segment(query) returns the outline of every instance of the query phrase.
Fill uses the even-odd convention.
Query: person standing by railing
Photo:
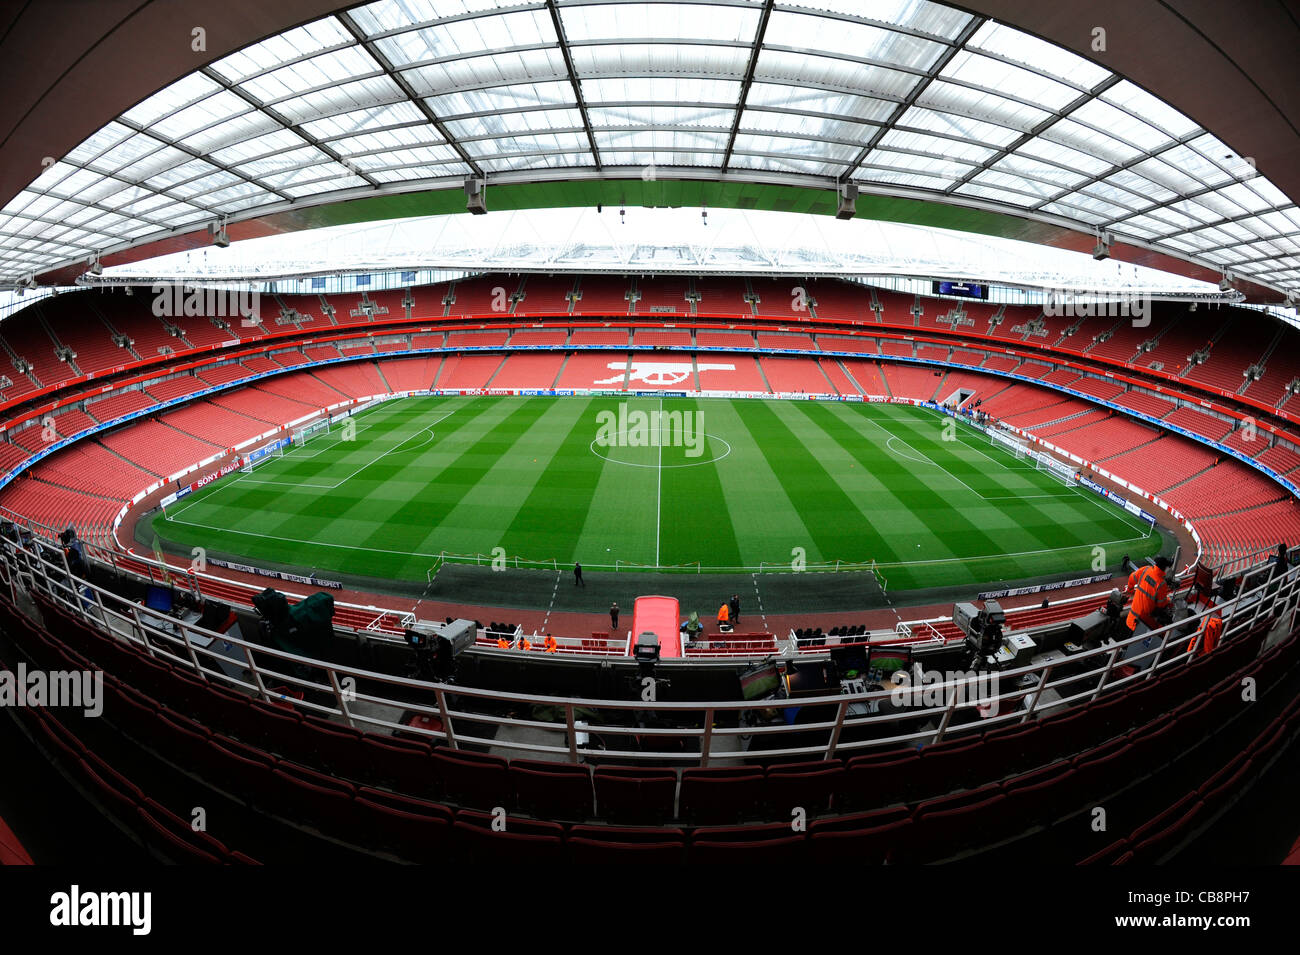
[[[1168,617],[1173,595],[1165,578],[1171,563],[1169,558],[1163,556],[1156,558],[1154,565],[1141,566],[1130,576],[1126,590],[1134,593],[1127,620],[1127,626],[1130,633],[1134,631],[1139,620],[1152,630],[1162,626],[1160,617]]]

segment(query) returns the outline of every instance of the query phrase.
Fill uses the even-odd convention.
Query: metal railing
[[[989,674],[952,674],[904,692],[922,693],[922,703],[896,712],[853,717],[849,709],[898,699],[899,689],[788,700],[687,702],[575,698],[531,695],[428,681],[313,659],[207,630],[160,614],[73,575],[62,552],[33,550],[4,540],[0,545],[0,581],[17,601],[20,591],[35,592],[100,633],[193,672],[206,682],[237,688],[265,700],[275,700],[365,730],[424,734],[451,747],[500,745],[495,728],[512,726],[552,732],[555,742],[509,741],[510,748],[576,762],[587,758],[707,763],[712,759],[744,756],[747,739],[766,737],[762,755],[825,759],[887,745],[926,745],[969,731],[1028,721],[1043,712],[1095,699],[1191,661],[1199,633],[1209,616],[1222,616],[1226,644],[1281,616],[1294,629],[1300,586],[1300,566],[1274,578],[1271,564],[1249,571],[1236,597],[1162,628],[1067,657],[1072,672],[1057,676],[1062,659]],[[833,707],[834,717],[807,724],[754,723],[752,714],[796,706]],[[386,716],[394,710],[438,718],[442,729],[434,730],[401,724]],[[627,739],[676,741],[680,748],[672,753],[622,745]],[[648,713],[656,720],[688,719],[691,726],[643,726],[634,716]],[[498,716],[503,704],[537,707],[529,718]],[[791,734],[826,733],[826,742],[785,744]],[[994,692],[978,692],[968,699],[968,687],[985,678],[995,679]],[[652,679],[670,679],[675,662],[646,673]],[[954,719],[960,714],[976,717],[968,722]]]

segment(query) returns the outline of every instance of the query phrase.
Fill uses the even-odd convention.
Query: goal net
[[[1042,471],[1054,478],[1064,485],[1072,487],[1076,484],[1074,468],[1046,454],[1040,453],[1034,455],[1035,465],[1036,470]]]
[[[250,473],[259,467],[273,460],[283,457],[284,452],[283,447],[276,447],[272,449],[264,449],[261,453],[251,457],[249,461],[239,470],[243,473]]]
[[[305,444],[313,437],[322,433],[328,433],[330,429],[330,418],[325,418],[293,431],[292,444],[298,446]]]
[[[992,445],[1013,454],[1017,459],[1023,459],[1028,452],[1027,446],[1013,436],[992,428],[987,431]]]

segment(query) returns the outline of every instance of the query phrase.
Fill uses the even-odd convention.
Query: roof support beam
[[[938,58],[925,77],[916,83],[908,95],[900,102],[842,174],[842,179],[848,181],[867,157],[878,145],[885,134],[894,126],[919,98],[944,68],[965,46],[983,24],[986,18],[977,17],[972,19],[954,40],[946,51]]]
[[[1058,111],[1053,113],[1030,130],[985,160],[943,191],[947,194],[952,194],[961,186],[966,184],[1034,139],[1061,119],[1118,83],[1121,77],[1113,73],[1091,90],[1081,95]]]
[[[578,110],[585,128],[596,170],[602,170],[602,163],[596,143],[585,100],[566,36],[563,23],[554,0],[547,0],[547,5],[558,40],[559,48],[565,62]]]
[[[775,0],[766,0],[762,9],[737,102],[734,120],[721,166],[724,173],[728,170],[742,118],[747,102],[747,98],[753,81],[758,57],[763,47],[766,31]]]
[[[340,24],[354,36],[361,47],[378,62],[398,88],[458,154],[463,162],[469,167],[477,178],[483,178],[484,174],[481,168],[433,112],[423,98],[417,95],[414,90],[392,63],[377,46],[357,25],[348,12],[340,12],[336,14]]]

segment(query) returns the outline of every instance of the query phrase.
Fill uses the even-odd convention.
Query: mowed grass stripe
[[[742,565],[756,567],[762,562],[790,564],[794,548],[802,548],[809,562],[825,559],[817,548],[812,535],[775,472],[770,466],[760,444],[761,436],[751,433],[738,412],[743,400],[717,399],[698,399],[698,407],[704,413],[705,431],[725,438],[731,449],[727,457],[715,464],[724,509],[675,530],[674,535],[689,535],[691,546],[685,543],[674,553],[699,555],[695,558],[712,567],[711,550],[704,546],[711,538],[710,523],[729,519]]]
[[[1008,469],[1019,461],[1003,449],[992,449],[1003,459],[1003,469],[992,468],[971,449],[962,442],[935,440],[935,433],[915,419],[899,418],[896,433],[916,436],[916,440],[924,442],[923,452],[935,463],[973,486],[978,487],[972,475],[987,474],[1004,493],[1023,495],[1008,508],[1026,532],[1034,535],[1043,547],[1089,544],[1104,540],[1126,538],[1138,533],[1120,516],[1099,506],[1102,502],[1083,497],[1080,491],[1066,487],[1045,472],[1036,470],[1017,472]],[[1019,481],[1002,480],[1003,476],[1017,476]]]
[[[473,551],[491,532],[491,528],[469,537],[443,529],[443,524],[463,499],[481,486],[486,476],[547,410],[547,403],[537,400],[506,400],[476,399],[485,412],[467,423],[446,444],[430,451],[428,464],[402,474],[398,491],[386,502],[384,487],[356,505],[352,517],[368,514],[373,522],[371,534],[359,543],[375,549],[400,549],[399,541],[413,551],[428,555],[447,550],[457,552]],[[402,490],[400,484],[407,482],[415,486]]]
[[[876,559],[881,562],[944,561],[940,564],[921,564],[913,575],[895,567],[891,583],[893,587],[922,586],[937,574],[925,568],[942,568],[941,573],[955,577],[954,584],[974,579],[971,570],[956,558],[1004,554],[1004,544],[985,531],[979,522],[981,517],[997,510],[966,491],[958,498],[922,479],[916,470],[916,464],[890,452],[870,430],[863,427],[864,422],[856,410],[844,405],[819,404],[807,410],[811,419],[835,439],[845,450],[889,485],[900,507],[882,512],[882,534],[889,537],[891,556]],[[918,540],[906,530],[911,521],[920,521],[927,528],[927,540]],[[942,549],[927,550],[927,541],[937,541]]]
[[[827,469],[864,514],[871,533],[864,540],[864,553],[881,562],[957,556],[931,524],[904,500],[908,471],[887,455],[880,444],[866,441],[838,415],[839,404],[814,401],[799,401],[777,410],[792,430],[802,435],[805,446],[823,462]]]
[[[1016,521],[1021,528],[1045,540],[1044,547],[1073,549],[1061,551],[1062,558],[1072,561],[1072,566],[1091,568],[1095,562],[1092,547],[1097,546],[1125,549],[1137,547],[1154,550],[1160,546],[1159,532],[1140,523],[1114,505],[1081,488],[1064,486],[1055,478],[1042,471],[1035,469],[1023,473],[1030,478],[1050,497],[1028,496],[1009,504],[1000,514],[1002,521]],[[939,453],[968,454],[977,461],[1000,460],[1009,468],[1022,463],[1004,449],[990,447],[988,455],[962,442],[944,442]],[[1114,554],[1103,553],[1102,558],[1106,564],[1113,562]],[[1024,560],[1013,558],[1023,565]]]
[[[1034,484],[1022,493],[1068,494],[1063,500],[1033,498],[963,505],[962,517],[981,522],[981,529],[1000,543],[998,547],[984,552],[993,556],[987,560],[962,560],[961,565],[975,581],[1006,580],[1067,571],[1084,572],[1093,569],[1093,545],[1124,542],[1134,551],[1154,552],[1161,542],[1158,533],[1133,529],[1121,516],[1107,512],[1111,506],[1098,500],[1096,504],[1037,470],[1022,475]],[[878,411],[893,419],[882,426],[907,440],[914,450],[947,468],[957,469],[956,463],[944,456],[956,445],[978,458],[981,454],[960,442],[934,441],[933,433],[926,430],[928,412],[904,406],[862,406],[864,416]],[[944,568],[918,566],[904,571],[919,586],[944,582],[950,576]],[[991,447],[983,463],[996,474],[999,456],[1008,468],[1022,464],[1012,454]],[[979,497],[967,489],[965,500],[976,501]],[[909,418],[923,423],[918,427],[907,428]],[[1069,533],[1063,533],[1060,521],[1068,521]],[[917,465],[918,474],[927,470],[925,466]]]
[[[911,462],[911,469],[917,481],[939,491],[964,517],[968,524],[978,523],[981,535],[992,544],[982,544],[975,553],[1027,554],[1054,549],[1063,543],[1074,544],[1083,542],[1071,533],[1062,541],[1059,529],[1026,499],[1012,499],[1018,492],[998,478],[1011,473],[986,460],[980,468],[957,452],[949,452],[948,448],[959,447],[969,455],[969,449],[955,441],[944,442],[941,435],[942,420],[931,417],[920,428],[912,417],[889,413],[882,410],[883,422],[871,419],[878,429],[896,439],[893,445],[899,455],[915,452],[934,464]],[[1021,494],[1045,493],[1037,482],[1022,483],[1027,475],[1015,475]],[[1099,532],[1095,522],[1088,520],[1089,533]],[[1028,565],[1020,564],[1027,574],[1031,572]],[[1008,561],[1019,562],[1020,558],[1008,557]],[[1097,540],[1094,535],[1083,540]]]
[[[871,545],[881,546],[882,538],[847,493],[802,441],[765,401],[749,401],[739,409],[740,415],[809,531],[822,560],[841,560],[854,561],[874,559],[870,552]]]
[[[610,465],[591,451],[591,442],[596,438],[597,416],[605,411],[616,411],[621,398],[577,398],[579,411],[559,446],[550,468],[541,476],[503,534],[502,544],[508,555],[539,561],[554,559],[563,569],[575,560],[588,564],[597,564],[596,550],[605,558],[605,547],[611,547],[610,555],[639,561],[653,529],[643,507],[634,506],[646,497],[648,481],[636,482],[640,474],[618,475],[609,482],[608,497],[601,494]],[[614,555],[613,547],[623,547],[622,555]]]
[[[241,500],[242,518],[236,521],[224,516],[235,504],[223,500],[215,513],[206,511],[200,523],[231,529],[212,531],[208,537],[214,547],[250,556],[319,569],[332,569],[360,575],[419,578],[428,564],[430,551],[421,549],[430,521],[450,509],[481,471],[469,469],[463,459],[476,453],[500,429],[517,431],[528,426],[517,419],[518,409],[490,399],[473,399],[436,426],[445,435],[434,448],[420,451],[421,456],[444,456],[447,464],[426,469],[419,485],[423,492],[413,496],[389,489],[390,498],[385,498],[383,488],[350,487],[375,482],[356,478],[331,491],[305,489],[306,496],[287,493],[275,511]],[[363,462],[399,445],[400,440],[361,442],[346,455],[344,476]],[[446,411],[417,408],[405,416],[406,438]],[[458,467],[459,481],[444,480],[444,476]],[[390,471],[380,483],[391,482],[394,473]],[[395,428],[383,428],[383,435],[393,435]],[[271,512],[280,519],[269,522]],[[338,519],[350,514],[347,523]]]
[[[294,484],[283,475],[281,462],[293,469],[295,450],[247,475],[240,475],[197,492],[192,497],[203,504],[207,516],[199,523],[218,524],[232,530],[257,530],[265,534],[273,533],[279,522],[306,520],[317,528],[351,510],[369,492],[359,487],[365,482],[357,478],[357,487],[349,487],[348,475],[396,447],[426,422],[442,416],[450,407],[411,408],[396,422],[385,422],[378,425],[375,434],[392,435],[399,425],[404,429],[393,441],[377,442],[368,436],[352,442],[342,442],[336,453],[334,471],[327,466],[313,475],[329,477],[325,484],[344,483],[332,490]],[[445,441],[447,435],[469,425],[476,414],[496,414],[501,410],[488,402],[480,407],[460,406],[458,413],[440,424],[440,438]],[[189,510],[174,511],[170,516],[173,521],[192,520]],[[374,526],[366,526],[365,533],[370,533]],[[285,535],[297,538],[302,534]]]
[[[378,455],[391,450],[411,436],[412,422],[435,417],[456,406],[449,399],[414,399],[417,403],[408,408],[400,407],[401,402],[390,402],[368,410],[353,420],[357,422],[354,440],[343,440],[343,435],[349,432],[347,422],[336,422],[328,434],[318,434],[308,440],[307,444],[255,472],[248,483],[276,481],[316,485],[334,484],[351,472],[368,464]],[[353,467],[345,468],[351,462]]]
[[[739,466],[728,454],[719,461],[710,460],[722,456],[726,447],[716,438],[706,437],[714,422],[707,403],[698,399],[664,399],[664,410],[693,414],[697,429],[703,430],[701,452],[697,459],[689,457],[685,447],[664,448],[664,463],[684,466],[665,468],[662,474],[661,536],[660,563],[664,565],[684,564],[703,560],[699,544],[699,537],[706,534],[709,546],[708,559],[712,566],[739,567],[745,564],[735,530],[737,519],[744,515],[729,511],[719,471]]]
[[[541,415],[523,419],[524,427],[518,430],[509,446],[502,450],[488,469],[474,484],[466,489],[456,504],[435,527],[429,529],[423,543],[424,549],[437,548],[461,553],[476,547],[485,553],[498,546],[538,482],[555,466],[554,457],[564,449],[566,440],[582,417],[580,405],[549,401],[543,398],[524,399],[520,409],[541,409]],[[491,547],[482,549],[486,541]]]
[[[629,412],[649,412],[658,410],[658,399],[608,398],[592,405],[588,419],[589,431],[574,437],[575,452],[584,453],[601,465],[588,499],[586,512],[579,521],[580,533],[572,558],[594,566],[624,562],[648,566],[655,562],[657,523],[658,470],[659,449],[648,445],[630,446],[628,435],[616,435],[613,446],[594,444],[598,436],[598,417],[606,413],[613,414],[617,423],[620,408],[626,402]],[[567,515],[578,521],[575,511]]]

